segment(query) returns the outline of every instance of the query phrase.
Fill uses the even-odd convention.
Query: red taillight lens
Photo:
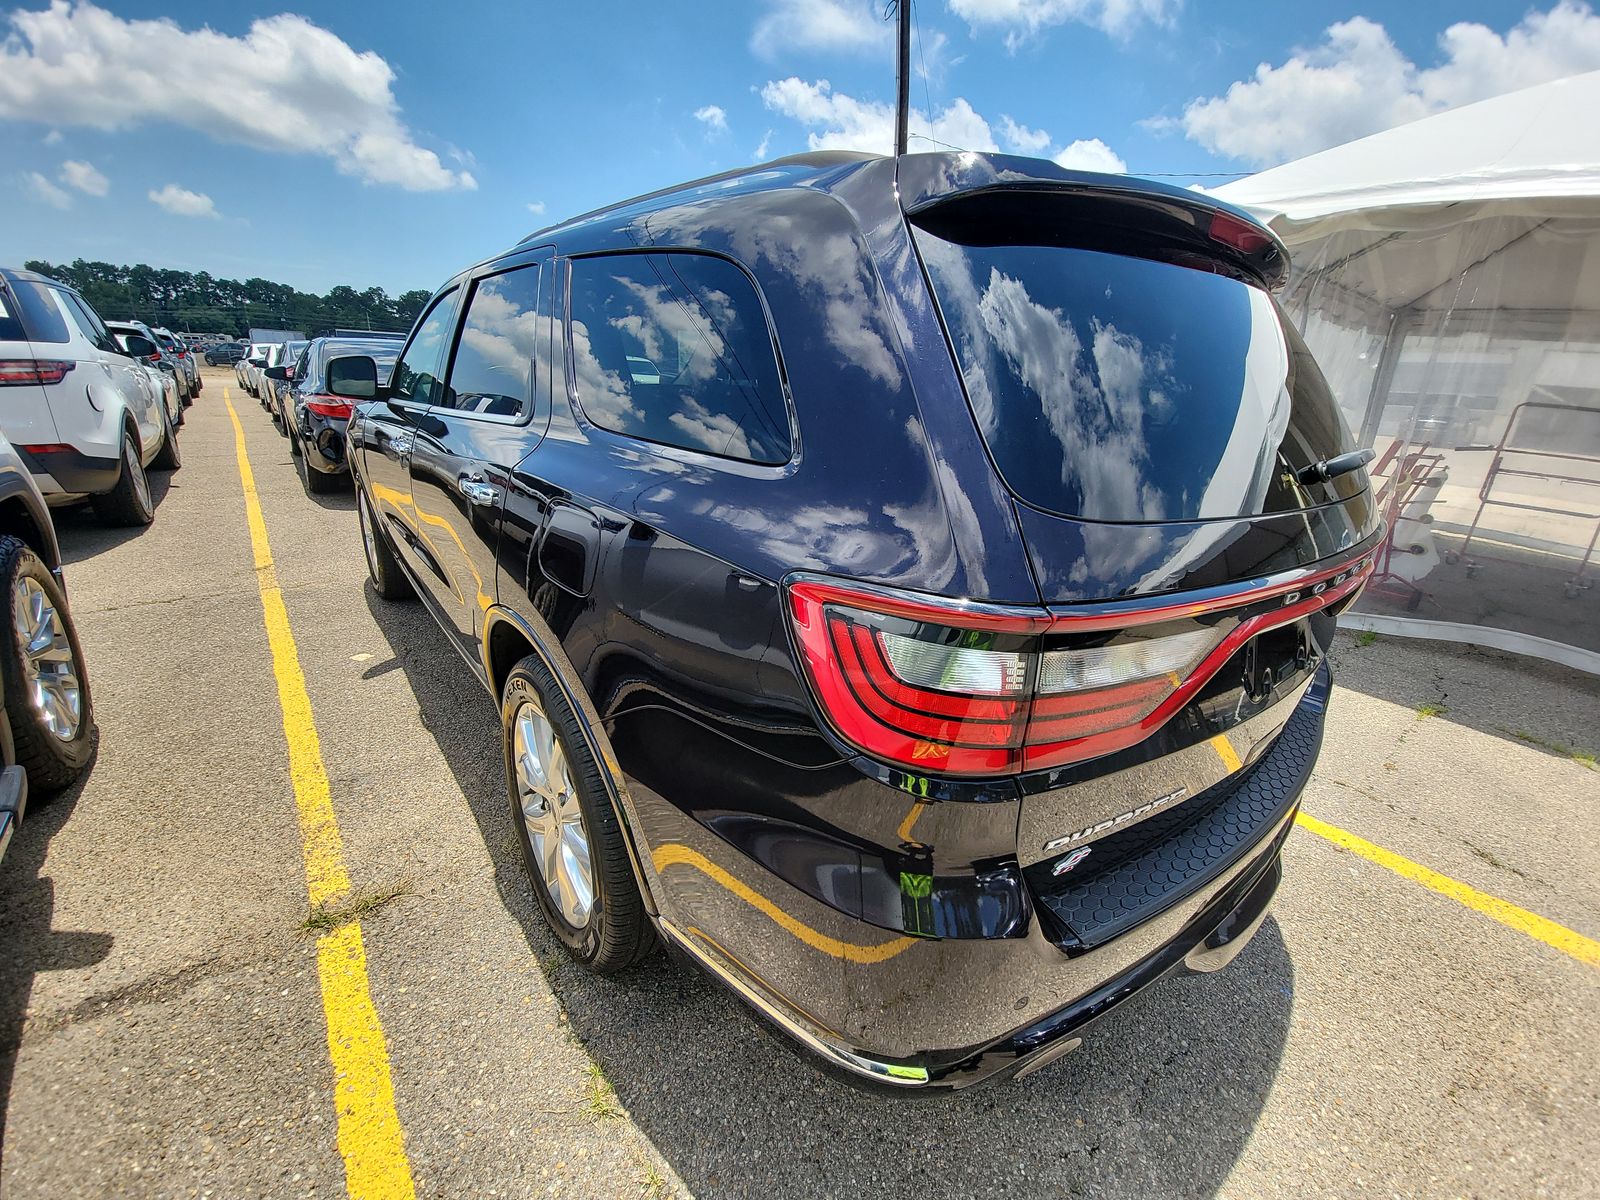
[[[342,398],[324,395],[307,398],[303,402],[307,409],[324,417],[335,419],[347,419],[353,414],[353,405]]]
[[[0,386],[36,384],[59,384],[75,366],[74,361],[58,360],[0,360]]]
[[[1371,570],[1369,558],[1301,579],[1198,600],[1110,605],[1070,612],[1002,608],[949,602],[801,577],[789,583],[789,608],[803,666],[827,720],[845,740],[873,757],[919,772],[969,776],[1010,774],[1084,760],[1134,745],[1176,714],[1237,650],[1258,633],[1293,622],[1356,591]]]
[[[1209,231],[1212,239],[1248,255],[1254,255],[1268,248],[1272,243],[1271,235],[1241,219],[1219,212],[1213,216]]]
[[[148,361],[152,363],[159,363],[160,359],[160,353],[153,353],[148,356]]]

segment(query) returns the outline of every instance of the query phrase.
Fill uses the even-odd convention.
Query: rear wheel
[[[384,532],[379,529],[364,491],[358,483],[356,487],[358,518],[370,579],[377,594],[385,600],[396,601],[411,598],[415,593],[409,580],[405,575]]]
[[[124,434],[121,456],[121,470],[117,484],[111,491],[92,498],[92,504],[98,516],[106,523],[119,526],[137,526],[150,524],[153,519],[154,511],[147,477],[140,458],[140,451],[136,437],[129,428]]]
[[[345,486],[344,476],[330,475],[318,470],[309,464],[307,450],[302,446],[297,454],[291,454],[304,489],[308,495],[314,496],[335,493]],[[298,440],[291,437],[291,446]]]
[[[181,457],[176,434],[170,415],[163,405],[163,440],[161,448],[153,459],[151,465],[155,469],[166,471],[176,471],[181,465]]]
[[[93,708],[78,638],[62,589],[43,562],[18,538],[4,537],[0,539],[0,594],[6,598],[7,628],[0,650],[0,673],[3,677],[5,714],[10,724],[17,763],[26,768],[31,791],[57,791],[76,780],[92,756]]]
[[[552,672],[537,655],[528,655],[511,670],[503,690],[502,713],[504,757],[511,808],[533,890],[551,930],[574,958],[595,973],[615,973],[643,959],[654,946],[654,931],[647,916],[599,763],[589,750],[582,729]]]

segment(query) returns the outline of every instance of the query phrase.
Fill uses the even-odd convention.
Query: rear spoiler
[[[1021,237],[1057,244],[1135,254],[1243,274],[1275,290],[1287,280],[1290,256],[1279,237],[1250,213],[1194,191],[1129,176],[1072,171],[1045,160],[1006,155],[963,152],[904,155],[896,161],[897,183],[902,209],[911,222],[936,234],[972,244],[1005,244]]]

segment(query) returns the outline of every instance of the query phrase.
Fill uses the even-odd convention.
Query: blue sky
[[[501,249],[541,224],[655,187],[816,145],[879,146],[893,94],[893,68],[882,0],[778,0],[500,4],[345,0],[274,6],[26,0],[0,14],[0,262],[83,257],[269,278],[319,292],[335,284],[429,289],[463,265]],[[1250,171],[1461,103],[1600,65],[1600,16],[1574,1],[1311,4],[1192,0],[919,0],[915,105],[935,118],[918,126],[953,144],[1066,155],[1075,165],[1194,176]]]

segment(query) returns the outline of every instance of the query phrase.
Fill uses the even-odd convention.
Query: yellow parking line
[[[1441,874],[1337,827],[1302,812],[1296,817],[1298,825],[1397,874],[1464,905],[1508,927],[1554,948],[1587,965],[1600,967],[1600,943],[1543,917]]]
[[[1302,811],[1297,814],[1296,822],[1298,826],[1418,884],[1460,903],[1510,928],[1544,943],[1588,965],[1600,967],[1600,943],[1543,917],[1453,879]],[[1225,735],[1218,734],[1208,742],[1230,772],[1239,769],[1242,762]]]
[[[353,921],[318,939],[318,970],[334,1075],[339,1147],[345,1166],[347,1191],[352,1200],[412,1200],[414,1187],[395,1104],[383,1030],[371,997],[360,925]],[[277,684],[292,781],[299,816],[309,901],[314,907],[336,898],[350,889],[339,832],[304,678],[275,569],[242,427],[226,386],[222,392],[235,432],[236,452],[265,624]]]

